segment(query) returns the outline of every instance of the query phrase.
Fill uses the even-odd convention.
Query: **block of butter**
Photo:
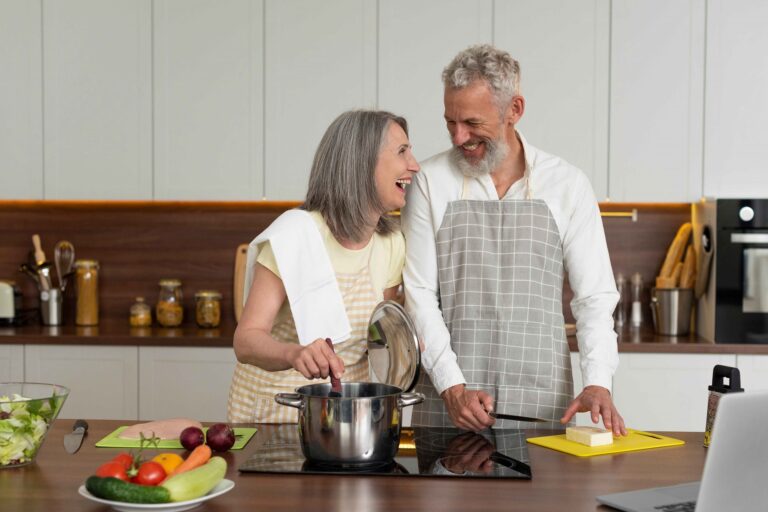
[[[578,426],[576,427],[568,427],[566,430],[566,439],[575,442],[591,447],[598,446],[609,445],[613,443],[613,436],[611,431],[595,427],[585,426]]]

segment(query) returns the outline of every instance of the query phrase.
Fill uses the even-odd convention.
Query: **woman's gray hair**
[[[477,80],[483,80],[488,84],[492,91],[497,104],[502,111],[506,108],[513,97],[520,94],[520,70],[519,63],[506,52],[486,43],[470,47],[460,52],[443,71],[442,77],[445,88],[461,89],[468,86]]]
[[[386,140],[389,124],[395,122],[408,134],[406,119],[385,111],[355,110],[343,113],[332,122],[321,139],[315,154],[310,174],[307,196],[302,208],[309,211],[319,211],[335,237],[340,240],[362,241],[371,212],[384,211],[376,189],[375,170],[381,149]],[[397,229],[397,222],[383,212],[376,227],[376,233],[387,234]]]

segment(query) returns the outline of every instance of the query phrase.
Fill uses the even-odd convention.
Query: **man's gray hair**
[[[462,89],[479,80],[485,81],[489,86],[501,111],[504,110],[509,104],[513,97],[520,94],[520,70],[519,63],[506,52],[487,44],[472,46],[460,52],[443,71],[442,77],[445,88]]]
[[[393,122],[399,125],[408,134],[406,119],[384,111],[354,110],[343,113],[332,122],[321,139],[315,154],[310,174],[307,196],[302,208],[309,211],[319,211],[337,240],[362,241],[371,212],[383,212],[384,208],[380,201],[375,182],[375,170],[381,149],[386,140],[388,126]],[[396,220],[383,213],[376,227],[376,233],[387,234],[397,229]]]

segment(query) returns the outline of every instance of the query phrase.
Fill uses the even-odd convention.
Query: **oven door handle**
[[[731,243],[754,244],[763,244],[768,243],[768,233],[731,233]]]

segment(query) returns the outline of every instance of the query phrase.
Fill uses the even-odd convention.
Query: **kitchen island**
[[[487,480],[476,478],[429,478],[377,476],[269,475],[237,472],[237,468],[271,436],[274,426],[261,424],[257,433],[244,449],[223,454],[229,465],[226,478],[236,482],[233,490],[206,503],[195,510],[216,512],[250,510],[281,511],[311,510],[316,511],[348,510],[353,511],[494,511],[577,511],[610,510],[597,505],[594,496],[652,486],[676,484],[700,479],[706,454],[701,433],[666,433],[687,442],[682,446],[587,458],[580,458],[528,444],[533,480]],[[76,490],[98,466],[118,453],[119,449],[95,448],[94,443],[121,425],[133,423],[129,421],[89,420],[90,428],[81,448],[76,454],[70,456],[63,448],[63,436],[71,430],[72,420],[58,419],[34,463],[25,467],[0,470],[0,509],[6,512],[67,511],[105,511],[110,509],[81,497]],[[530,430],[528,436],[551,434],[553,432]]]

